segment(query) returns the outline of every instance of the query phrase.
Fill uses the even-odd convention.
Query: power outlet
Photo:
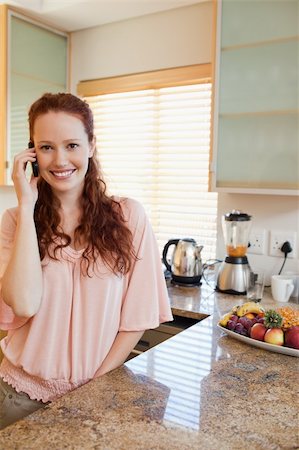
[[[252,230],[250,234],[250,245],[248,249],[248,253],[253,254],[258,254],[262,255],[265,254],[265,247],[266,233],[265,229],[258,230],[256,229],[257,230]]]
[[[281,250],[283,243],[287,241],[291,244],[292,250],[287,256],[289,258],[295,258],[296,254],[296,242],[297,234],[296,232],[278,231],[272,231],[270,232],[270,236],[269,255],[272,256],[282,257],[285,255],[284,254]]]

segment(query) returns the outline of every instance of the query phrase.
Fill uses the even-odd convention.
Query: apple
[[[266,334],[267,328],[261,323],[256,323],[251,327],[250,336],[251,338],[262,341],[264,340],[265,332]]]
[[[292,326],[292,327],[286,330],[285,333],[285,345],[292,348],[299,349],[299,326]]]
[[[280,328],[271,328],[267,330],[264,337],[264,341],[267,343],[277,345],[282,346],[284,342],[284,333],[282,329]]]

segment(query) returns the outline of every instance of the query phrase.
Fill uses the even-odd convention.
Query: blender
[[[242,295],[246,294],[246,290],[249,282],[251,270],[248,261],[246,254],[249,240],[249,233],[251,226],[251,218],[248,214],[233,210],[232,212],[225,214],[222,218],[222,225],[227,255],[224,261],[219,268],[217,279],[216,290],[222,292],[230,294]]]

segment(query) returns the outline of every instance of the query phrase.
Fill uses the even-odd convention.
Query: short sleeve
[[[5,211],[3,215],[1,223],[0,240],[0,330],[6,330],[18,328],[24,324],[28,319],[26,318],[17,317],[14,313],[11,307],[8,306],[4,301],[2,295],[2,278],[5,271],[10,258],[13,246],[14,238],[16,227],[16,217],[17,213],[16,208]]]
[[[161,323],[173,320],[170,304],[157,243],[154,233],[143,207],[139,203],[134,200],[126,199],[124,208],[128,208],[124,215],[128,214],[128,225],[133,235],[133,246],[138,258],[134,263],[133,267],[127,275],[127,288],[123,299],[119,331],[140,331],[152,328],[156,328]]]

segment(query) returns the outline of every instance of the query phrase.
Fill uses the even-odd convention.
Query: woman
[[[15,157],[12,176],[19,206],[6,211],[2,219],[0,269],[0,328],[8,331],[8,335],[0,342],[4,357],[0,369],[0,402],[2,401],[2,427],[10,423],[96,377],[105,374],[123,363],[146,329],[157,327],[162,322],[172,320],[170,308],[155,237],[141,205],[132,199],[108,197],[97,162],[92,113],[86,102],[70,94],[45,94],[32,105],[29,112],[30,146]],[[25,170],[27,163],[38,161],[39,176],[27,181]]]

